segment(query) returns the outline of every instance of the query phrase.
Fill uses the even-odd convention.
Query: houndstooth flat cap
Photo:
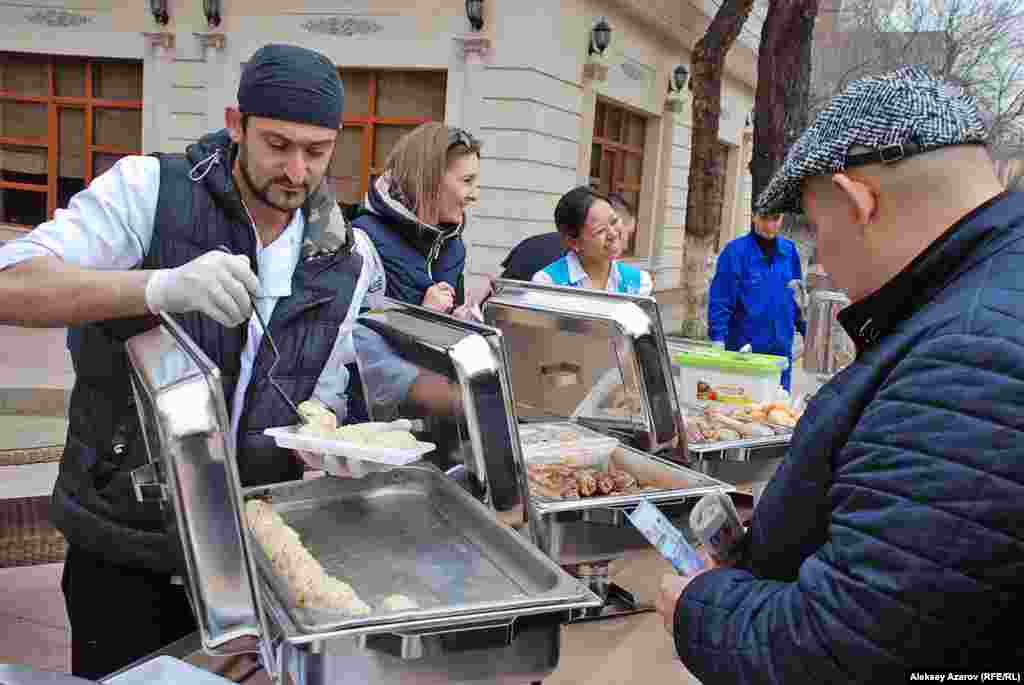
[[[865,77],[852,82],[842,93],[834,97],[788,152],[783,164],[758,198],[755,211],[761,214],[801,211],[801,186],[804,180],[814,176],[839,172],[854,166],[873,163],[894,163],[912,155],[952,145],[986,143],[986,130],[974,99],[959,87],[934,78],[924,67],[907,67],[879,76]],[[868,151],[851,154],[852,148],[864,148]]]

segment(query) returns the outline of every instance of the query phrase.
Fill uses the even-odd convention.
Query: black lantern
[[[483,16],[483,0],[466,0],[465,5],[467,18],[474,31],[480,31],[483,27],[484,23]]]
[[[591,32],[591,37],[589,50],[589,54],[598,54],[603,55],[610,43],[612,28],[603,16],[594,26]]]
[[[221,0],[203,0],[203,10],[209,26],[212,28],[219,26],[221,22]]]
[[[688,70],[684,65],[680,64],[673,71],[671,78],[670,90],[677,93],[682,91],[686,85],[688,76]]]
[[[165,25],[168,23],[169,19],[167,4],[167,0],[150,0],[150,9],[154,19],[158,24]]]

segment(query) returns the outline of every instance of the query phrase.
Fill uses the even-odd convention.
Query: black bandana
[[[244,114],[334,129],[339,128],[342,120],[343,88],[334,65],[321,54],[298,46],[271,44],[258,49],[243,70],[238,92],[239,110]]]

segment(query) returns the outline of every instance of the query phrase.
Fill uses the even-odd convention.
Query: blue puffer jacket
[[[777,238],[777,250],[770,261],[751,233],[728,243],[718,258],[716,272],[710,288],[708,306],[709,336],[712,341],[724,341],[726,349],[735,351],[747,344],[751,345],[753,352],[778,355],[791,359],[794,331],[806,333],[806,326],[789,285],[789,281],[802,279],[801,262],[795,244],[782,236]],[[782,385],[788,389],[790,384],[790,372],[788,368],[783,375]]]
[[[381,176],[372,183],[367,194],[365,210],[352,222],[353,227],[363,229],[372,241],[380,256],[386,273],[385,296],[420,306],[428,289],[436,283],[447,282],[455,289],[455,306],[464,304],[464,272],[466,257],[466,249],[461,237],[464,224],[435,226],[421,222],[395,195],[387,177]]]
[[[1024,663],[1024,641],[1018,635],[1024,592],[1024,194],[1010,194],[984,205],[960,222],[950,237],[902,276],[910,302],[875,306],[856,322],[849,307],[842,321],[861,348],[857,359],[816,395],[797,427],[790,452],[761,498],[748,535],[746,558],[740,568],[714,570],[696,577],[684,592],[676,610],[676,646],[681,659],[704,685],[866,683],[907,683],[907,668],[997,670],[1000,665]]]

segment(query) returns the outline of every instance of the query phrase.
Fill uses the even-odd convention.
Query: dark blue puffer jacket
[[[995,670],[1001,665],[1024,663],[1024,641],[1018,636],[1024,594],[1024,194],[1006,194],[962,219],[950,237],[912,268],[910,304],[872,310],[873,318],[844,322],[861,348],[858,358],[815,396],[798,426],[788,455],[762,497],[748,533],[746,559],[740,568],[714,570],[696,577],[684,592],[676,610],[676,644],[680,658],[704,685],[866,683],[907,683],[907,668]]]
[[[455,289],[455,306],[464,304],[464,272],[466,257],[466,249],[461,237],[464,224],[435,226],[419,221],[413,213],[389,193],[386,177],[374,179],[367,194],[366,207],[351,224],[365,231],[380,255],[387,277],[385,296],[411,304],[421,305],[427,290],[436,283],[447,282]]]

